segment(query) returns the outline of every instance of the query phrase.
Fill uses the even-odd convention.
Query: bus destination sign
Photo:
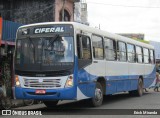
[[[34,31],[35,34],[48,33],[57,33],[55,32],[59,33],[63,33],[64,31],[64,27],[51,27],[49,28],[35,28]]]

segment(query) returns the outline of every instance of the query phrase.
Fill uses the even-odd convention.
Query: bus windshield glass
[[[69,64],[73,63],[74,59],[73,42],[73,37],[65,37],[58,35],[56,35],[52,37],[41,37],[20,39],[17,39],[16,49],[15,62],[16,65],[21,67],[21,68],[26,66],[26,67],[30,65],[30,67],[35,65],[38,69],[39,65],[40,67],[38,70],[44,66],[51,66],[49,67],[56,66],[60,66]]]

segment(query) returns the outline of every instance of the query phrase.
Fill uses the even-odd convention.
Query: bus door
[[[86,35],[82,34],[77,34],[77,51],[78,65],[77,63],[78,67],[78,76],[77,74],[78,82],[77,95],[77,99],[84,99],[88,97],[92,97],[94,94],[94,86],[92,82],[91,83],[91,78],[90,67],[92,63],[91,46],[91,41],[90,36],[85,34]]]

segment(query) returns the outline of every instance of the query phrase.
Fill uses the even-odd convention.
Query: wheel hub
[[[95,93],[95,97],[96,101],[100,101],[102,98],[102,93],[101,89],[97,88],[96,87]]]

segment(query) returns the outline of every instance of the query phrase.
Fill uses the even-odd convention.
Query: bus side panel
[[[78,84],[77,98],[78,100],[83,99],[94,97],[95,88],[95,84],[96,85],[94,81],[90,81],[93,80],[95,80],[93,79],[97,77],[90,74],[89,73],[89,69],[90,67],[89,66],[84,69],[80,69],[78,70],[78,74],[77,79],[78,77],[78,82],[77,86]]]
[[[93,62],[92,65],[90,65],[90,72],[92,75],[96,75],[97,77],[105,77],[106,76],[106,67],[105,68],[106,60],[93,60]],[[92,79],[92,78],[91,78]],[[94,79],[94,78],[93,79]],[[93,80],[94,81],[94,80]]]
[[[124,76],[123,75],[121,79],[117,81],[117,92],[127,91],[131,89],[130,88],[131,83],[129,79]]]
[[[138,84],[138,82],[139,76],[143,76],[145,71],[144,68],[145,70],[144,64],[139,64],[141,63],[137,64],[139,63],[128,63],[129,67],[129,78],[131,81],[131,88],[130,86],[131,89],[129,90],[137,90]]]
[[[85,96],[89,98],[92,97],[94,97],[95,93],[96,81],[99,77],[105,77],[105,61],[103,60],[97,60],[94,62],[93,60],[93,63],[87,66],[83,69],[78,70],[78,87]]]
[[[144,81],[144,88],[146,88],[150,86],[154,81],[155,83],[156,75],[155,77],[156,73],[156,69],[155,65],[146,64],[145,66],[145,70]]]
[[[107,84],[107,88],[105,88],[109,90],[106,90],[106,94],[111,93],[125,91],[126,89],[129,90],[130,88],[131,83],[130,82],[128,79],[128,64],[125,62],[120,62],[110,61],[106,61],[106,72],[107,78],[106,76],[107,83],[110,83],[109,87]],[[116,87],[116,92],[115,90]]]
[[[131,89],[129,90],[137,90],[138,84],[138,79],[131,79]]]
[[[130,80],[124,76],[119,77],[121,76],[115,76],[117,77],[113,76],[111,77],[106,77],[109,78],[113,78],[116,80],[107,81],[106,84],[107,82],[106,90],[106,94],[113,94],[117,92],[130,91],[131,89],[131,80]],[[125,78],[123,79],[119,79],[118,81],[118,78]]]
[[[106,84],[107,85],[106,88],[106,94],[105,92],[106,95],[111,94],[113,94],[117,92],[117,81],[107,81]]]
[[[83,98],[82,96],[78,96],[77,100],[78,99],[84,99],[94,97],[95,83],[81,83],[78,85],[78,89],[80,89],[80,90],[83,94]],[[78,94],[79,94],[79,93],[78,92]]]
[[[130,68],[131,67],[129,71],[130,71],[130,75],[127,74],[127,69],[125,66],[126,69],[121,69],[124,68],[124,64],[120,66],[115,66],[118,64],[114,62],[112,63],[108,62],[108,66],[106,63],[107,66],[105,80],[106,78],[106,94],[113,94],[119,92],[134,90],[137,90],[138,84],[138,79],[140,75],[147,75],[143,77],[150,77],[151,79],[144,78],[144,86],[149,85],[154,81],[155,70],[154,66],[150,67],[148,67],[147,73],[144,73],[143,71],[144,65],[132,65],[132,68],[130,64]],[[100,76],[99,73],[91,73],[90,70],[91,66],[93,69],[93,65],[90,65],[90,66],[84,69],[79,70],[78,73],[78,82],[79,80],[78,86],[84,95],[88,97],[93,97],[94,95],[95,83],[92,81],[94,81]],[[94,70],[98,70],[97,68]],[[126,66],[128,67],[127,64]],[[114,70],[116,71],[113,71]]]

